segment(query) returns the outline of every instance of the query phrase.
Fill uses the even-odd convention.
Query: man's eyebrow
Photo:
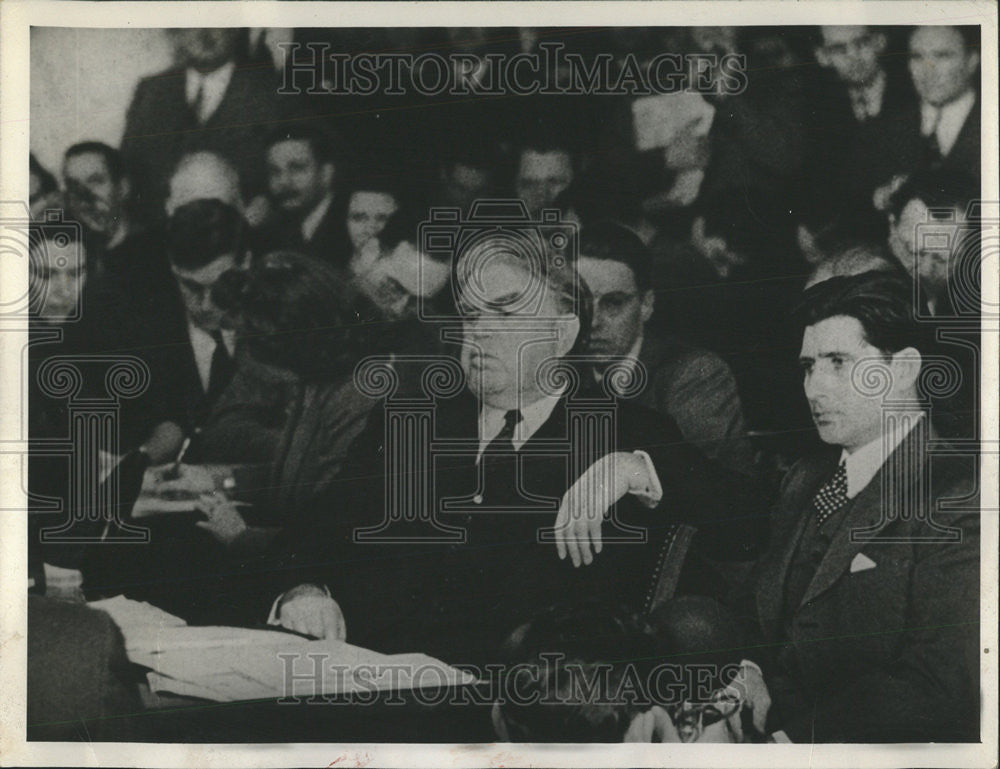
[[[827,352],[819,353],[817,357],[822,358],[831,358],[835,357],[848,358],[852,358],[854,357],[852,353],[841,351],[829,351]]]

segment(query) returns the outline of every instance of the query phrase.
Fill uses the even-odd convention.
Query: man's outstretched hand
[[[286,592],[280,600],[277,612],[277,623],[290,630],[320,639],[346,640],[346,624],[339,606],[322,588],[311,584],[302,584]]]

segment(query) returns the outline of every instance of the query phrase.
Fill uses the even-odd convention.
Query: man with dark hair
[[[913,107],[916,101],[912,86],[886,67],[884,59],[887,42],[886,34],[881,28],[866,26],[821,26],[816,30],[814,54],[821,68],[807,95],[807,142],[805,166],[811,196],[817,198],[817,204],[836,205],[849,202],[864,210],[871,210],[873,190],[884,181],[884,160],[873,154],[873,148],[894,120],[899,120],[902,112]]]
[[[980,68],[979,28],[975,26],[918,26],[909,35],[909,67],[918,102],[892,122],[884,136],[873,148],[880,169],[884,169],[883,187],[876,191],[875,204],[883,209],[888,195],[899,183],[899,178],[925,168],[945,168],[972,177],[978,195],[981,173],[981,110],[978,79]]]
[[[803,331],[800,357],[805,391],[819,436],[828,448],[795,464],[787,476],[772,520],[773,534],[746,607],[763,639],[758,658],[772,701],[767,731],[781,731],[794,742],[858,742],[963,741],[979,739],[979,514],[971,464],[951,451],[934,456],[939,441],[928,417],[921,384],[925,331],[913,317],[912,288],[906,278],[880,273],[867,273],[820,282],[805,293],[795,316]]]
[[[245,264],[247,258],[246,225],[241,215],[233,208],[217,200],[198,200],[180,206],[167,223],[166,250],[173,280],[168,283],[137,319],[144,342],[140,349],[151,369],[151,391],[155,391],[174,421],[188,431],[201,427],[213,404],[228,385],[236,368],[234,358],[236,351],[234,333],[223,326],[223,313],[212,300],[212,287],[222,274]]]
[[[483,237],[473,242],[457,257],[457,282],[462,323],[461,368],[443,358],[439,363],[449,378],[423,376],[423,399],[434,404],[433,428],[409,442],[387,431],[391,414],[375,411],[351,454],[356,466],[344,468],[337,516],[317,515],[291,557],[274,570],[287,588],[272,608],[272,621],[314,635],[344,637],[345,626],[352,642],[386,651],[421,649],[453,663],[496,660],[508,633],[544,606],[598,597],[641,607],[653,577],[660,542],[668,523],[688,514],[717,527],[730,527],[731,493],[744,486],[683,442],[675,427],[644,408],[599,392],[583,378],[561,370],[585,347],[591,320],[589,296],[573,271],[524,257],[503,237]],[[591,414],[603,403],[606,441],[597,444],[577,417]],[[609,513],[615,529],[602,541],[599,522]],[[332,571],[308,564],[338,564]]]
[[[573,183],[577,174],[576,160],[573,150],[567,143],[555,137],[541,137],[525,142],[519,150],[515,172],[515,195],[525,203],[531,216],[537,218],[543,208],[556,208],[556,201]]]
[[[340,168],[334,156],[333,139],[309,124],[294,124],[271,133],[266,142],[267,184],[272,210],[262,235],[265,251],[290,250],[304,252],[341,268],[345,267],[350,256],[350,244],[344,224],[342,205],[335,203],[335,186]]]
[[[168,180],[183,155],[202,150],[215,152],[230,161],[238,171],[246,201],[264,192],[263,155],[263,138],[282,115],[278,99],[275,72],[270,68],[236,66],[237,44],[242,30],[235,28],[184,28],[165,31],[174,49],[174,66],[139,81],[128,110],[121,149],[135,187],[136,201],[144,217],[151,221],[161,220]]]
[[[734,378],[727,364],[715,354],[685,344],[675,337],[658,334],[650,324],[656,298],[652,287],[651,260],[648,250],[636,234],[622,225],[606,221],[583,227],[580,236],[578,271],[592,292],[594,305],[594,322],[588,352],[606,358],[607,364],[597,364],[595,373],[599,378],[610,363],[624,363],[642,368],[647,384],[638,401],[676,422],[685,440],[701,449],[705,454],[744,474],[755,475],[754,451],[747,438],[741,403]]]

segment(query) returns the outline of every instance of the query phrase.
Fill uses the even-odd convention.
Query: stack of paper
[[[681,132],[687,131],[696,136],[704,136],[709,132],[714,118],[715,108],[705,100],[701,94],[687,92],[675,92],[639,98],[632,102],[633,122],[637,150],[642,151],[669,147]]]
[[[192,627],[154,607],[119,597],[91,605],[108,611],[123,630],[129,660],[152,670],[148,675],[151,691],[223,701],[330,695],[449,686],[475,682],[475,677],[422,654],[384,655],[339,641],[309,640],[287,632],[226,627]]]

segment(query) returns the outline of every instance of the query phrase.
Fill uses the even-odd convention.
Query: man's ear
[[[557,344],[557,355],[561,357],[567,355],[573,348],[579,335],[580,329],[580,322],[579,317],[574,314],[569,314],[562,317],[558,322],[558,328],[559,338]]]
[[[129,178],[124,176],[120,179],[119,184],[120,194],[122,198],[128,198],[131,193],[131,184]]]
[[[878,54],[882,54],[886,48],[887,40],[884,33],[879,32],[872,35],[873,45]]]
[[[508,728],[499,703],[495,702],[492,707],[491,712],[491,718],[497,741],[504,742],[511,742]]]
[[[824,68],[831,66],[831,61],[825,50],[825,46],[821,45],[814,48],[814,54],[817,61]]]
[[[920,352],[912,347],[907,347],[893,354],[891,366],[895,388],[902,391],[915,389],[922,366],[922,357]]]
[[[645,324],[651,319],[655,308],[655,294],[652,289],[648,289],[643,294],[641,298],[641,306],[640,310],[642,323]]]
[[[980,55],[978,51],[973,51],[968,54],[966,71],[969,77],[970,77],[974,74],[980,63]]]
[[[624,737],[622,742],[631,743],[653,743],[676,742],[681,741],[674,724],[666,710],[660,706],[653,706],[650,710],[635,714]]]

